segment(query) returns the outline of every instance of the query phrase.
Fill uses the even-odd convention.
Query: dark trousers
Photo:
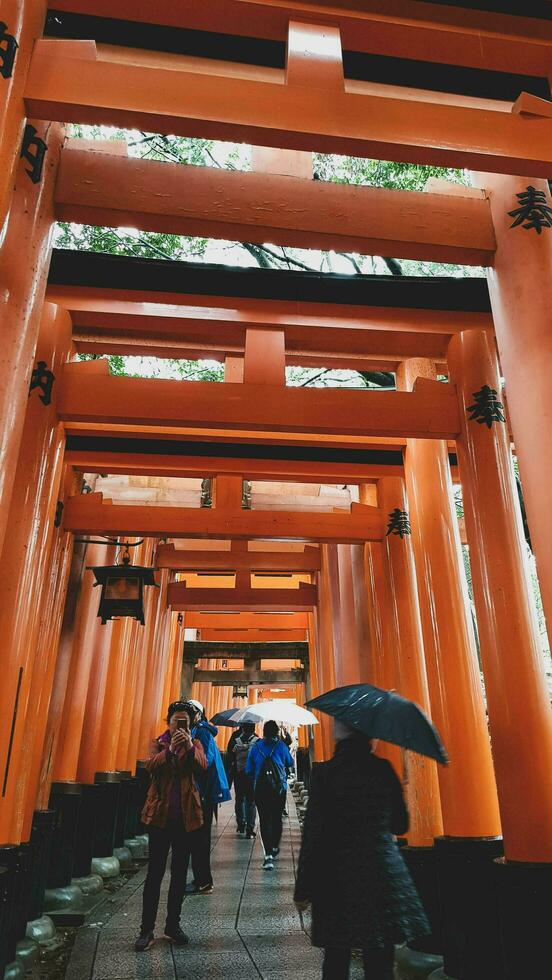
[[[211,845],[212,823],[216,805],[206,799],[202,803],[203,817],[203,825],[196,833],[193,850],[191,855],[194,883],[196,887],[202,887],[213,884],[210,859],[211,853]]]
[[[393,980],[394,946],[389,946],[379,949],[366,949],[362,951],[364,970],[366,980]],[[350,967],[351,950],[347,949],[326,947],[325,951],[322,980],[348,980]]]
[[[164,828],[148,827],[149,849],[148,871],[143,892],[142,932],[154,932],[160,896],[161,884],[166,868],[169,849],[172,849],[171,874],[167,905],[166,928],[175,928],[179,925],[189,861],[197,831],[190,833],[186,832],[181,820],[169,820]]]
[[[239,830],[245,830],[252,831],[255,826],[256,817],[255,794],[251,778],[244,772],[237,772],[234,781],[236,823]]]
[[[276,793],[267,787],[256,787],[255,799],[259,815],[260,831],[264,849],[267,855],[272,854],[274,848],[279,847],[282,834],[282,816],[286,798],[286,792]]]

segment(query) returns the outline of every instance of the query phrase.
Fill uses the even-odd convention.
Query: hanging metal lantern
[[[247,685],[237,685],[233,687],[233,698],[248,698],[248,690]]]
[[[98,612],[103,626],[107,621],[117,617],[127,617],[135,619],[145,625],[144,614],[143,594],[144,586],[151,586],[158,587],[154,579],[155,568],[131,565],[129,547],[126,546],[122,558],[122,564],[107,566],[87,566],[94,573],[96,580],[94,587],[100,585],[102,588]]]

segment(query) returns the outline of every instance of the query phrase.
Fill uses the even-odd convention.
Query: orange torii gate
[[[369,10],[294,0],[218,0],[202,5],[60,0],[60,9],[146,22],[183,30],[245,35],[278,42],[282,63],[271,67],[145,50],[132,52],[81,34],[73,40],[41,37],[44,7],[38,0],[8,0],[0,50],[2,94],[0,216],[6,218],[0,246],[4,327],[1,375],[5,406],[0,437],[0,633],[5,650],[0,698],[0,863],[10,861],[10,895],[19,894],[12,854],[25,855],[48,806],[51,783],[91,795],[95,771],[133,770],[161,721],[162,706],[179,693],[185,629],[201,629],[201,640],[282,638],[308,642],[312,691],[365,679],[399,689],[429,709],[449,749],[452,766],[438,777],[430,764],[411,767],[408,792],[412,811],[407,856],[420,879],[439,861],[445,925],[445,970],[463,976],[475,951],[486,974],[510,978],[543,971],[548,960],[545,920],[552,866],[552,717],[542,667],[510,452],[514,435],[545,610],[552,616],[552,529],[546,496],[552,461],[547,435],[549,323],[551,116],[549,92],[552,34],[543,14],[515,16],[422,3],[366,4]],[[429,307],[403,298],[420,284],[388,282],[395,295],[381,303],[382,286],[369,277],[277,277],[227,270],[218,273],[190,267],[196,290],[181,286],[182,265],[56,255],[44,303],[54,217],[141,228],[363,251],[488,266],[488,293],[482,280],[467,285],[471,302]],[[118,546],[74,543],[78,534],[144,536],[134,563],[151,564],[159,537],[204,540],[197,569],[209,566],[208,542],[286,539],[320,545],[314,583],[295,590],[246,589],[255,612],[208,612],[217,598],[171,580],[180,570],[166,544],[158,585],[146,598],[146,627],[125,619],[99,627],[87,564],[113,560]],[[472,190],[438,182],[417,194],[312,182],[306,157],[257,152],[251,174],[224,174],[130,159],[119,148],[62,142],[61,123],[94,122],[221,139],[233,138],[283,150],[346,153],[477,169]],[[212,508],[123,503],[80,491],[81,472],[214,479]],[[107,377],[104,363],[71,364],[75,351],[217,358],[225,363],[225,385]],[[244,507],[243,479],[351,483],[360,489],[348,512],[264,511]],[[285,388],[286,363],[394,372],[397,391],[361,392]],[[486,705],[460,553],[460,533],[452,496],[451,462],[462,484]],[[510,94],[502,99],[471,93],[438,91],[443,61],[487,85],[480,70],[499,73]],[[405,86],[352,73],[355,53],[404,60]],[[214,711],[231,704],[233,689],[203,684],[197,693]],[[490,930],[496,882],[503,957]],[[331,734],[325,724],[316,735],[317,759],[331,752]],[[220,598],[225,609],[240,603],[241,584]],[[289,615],[294,594],[310,590],[302,612]],[[281,614],[260,611],[269,590]],[[463,286],[448,280],[436,288],[458,296]],[[15,952],[12,926],[0,963]],[[170,598],[184,593],[180,620]],[[294,571],[292,551],[277,570]]]

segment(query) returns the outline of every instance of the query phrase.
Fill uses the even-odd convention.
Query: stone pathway
[[[191,936],[191,944],[183,949],[175,948],[167,941],[160,938],[147,953],[134,954],[133,944],[139,929],[144,869],[125,887],[125,899],[115,914],[102,927],[84,926],[82,940],[76,943],[67,974],[67,980],[221,980],[319,980],[321,973],[321,952],[312,948],[303,926],[308,929],[308,915],[302,921],[292,902],[295,869],[300,843],[300,831],[291,794],[287,799],[291,819],[285,820],[281,851],[272,873],[261,869],[263,852],[259,836],[254,843],[236,836],[232,802],[219,808],[219,823],[214,825],[212,862],[215,890],[211,896],[196,896],[185,899],[182,918],[183,929]],[[168,878],[168,873],[163,885],[157,931],[163,926]],[[351,979],[361,976],[356,965],[352,967]]]

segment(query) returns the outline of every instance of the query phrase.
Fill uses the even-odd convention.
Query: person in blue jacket
[[[294,769],[293,759],[286,744],[279,739],[279,727],[275,721],[270,720],[264,724],[263,737],[255,742],[249,752],[245,772],[252,778],[255,790],[255,801],[259,815],[260,831],[265,853],[262,869],[273,870],[274,860],[279,853],[282,833],[282,818],[288,787],[287,774]]]
[[[193,882],[187,889],[187,893],[207,895],[213,893],[213,880],[210,861],[212,822],[219,804],[231,799],[226,772],[221,755],[215,740],[219,730],[206,720],[203,707],[198,701],[190,700],[190,704],[196,708],[197,712],[191,730],[191,737],[198,740],[202,744],[207,763],[207,770],[195,776],[201,799],[204,819],[202,827],[196,836],[196,845],[192,853]]]

